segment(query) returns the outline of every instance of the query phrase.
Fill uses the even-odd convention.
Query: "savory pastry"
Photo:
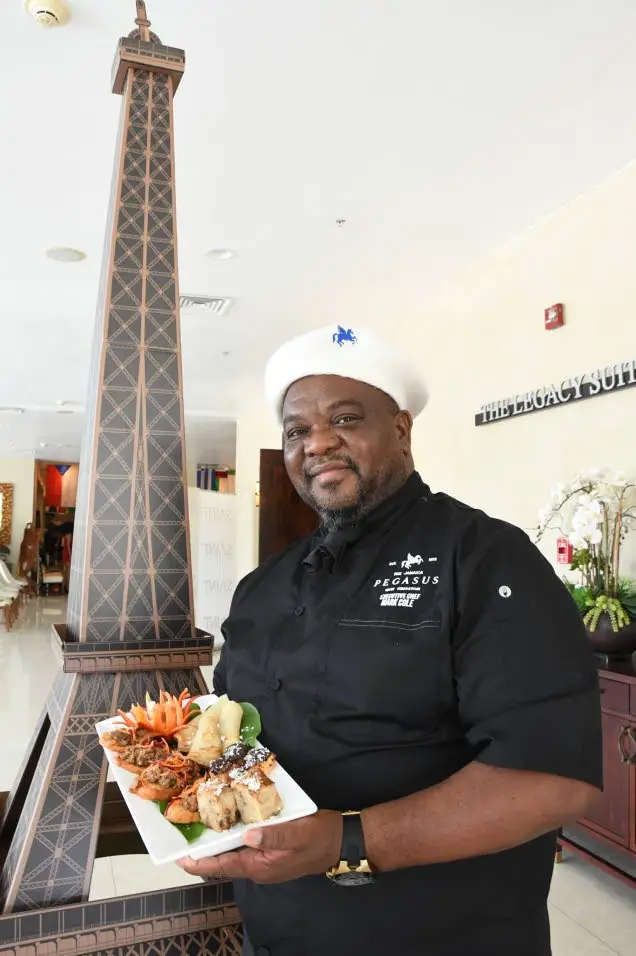
[[[178,753],[171,753],[167,758],[153,764],[139,774],[131,787],[131,792],[145,799],[154,800],[174,799],[180,795],[184,789],[192,785],[197,779],[200,773],[198,765],[191,760]]]
[[[141,743],[134,743],[122,751],[115,759],[117,764],[127,771],[137,774],[158,761],[165,759],[170,755],[170,748],[166,741],[160,738],[155,738]]]
[[[236,800],[228,777],[222,775],[205,781],[198,787],[197,794],[198,809],[201,821],[204,825],[218,832],[228,830],[241,820],[239,814]]]
[[[250,751],[250,746],[240,741],[230,745],[225,751],[223,755],[212,762],[209,768],[209,776],[215,776],[227,773],[236,767],[241,765],[243,760]]]
[[[274,783],[264,772],[258,764],[243,774],[237,779],[232,781],[231,787],[241,819],[246,824],[250,824],[262,822],[279,813],[283,807],[282,801]]]
[[[179,750],[184,753],[188,753],[190,749],[198,728],[201,719],[201,715],[195,717],[174,733],[174,739]]]
[[[135,741],[135,732],[130,728],[123,726],[105,732],[99,736],[99,740],[104,748],[120,753],[132,745]]]
[[[231,745],[240,742],[240,731],[243,718],[243,710],[240,704],[234,701],[227,700],[220,709],[219,720],[219,732],[224,753]]]
[[[221,756],[222,747],[219,729],[219,717],[222,701],[218,701],[210,707],[206,709],[200,717],[195,735],[189,750],[189,757],[200,765],[206,767],[214,760]]]
[[[201,781],[197,781],[194,785],[185,789],[177,798],[171,800],[165,812],[165,816],[171,823],[178,824],[187,824],[200,822],[197,793]]]

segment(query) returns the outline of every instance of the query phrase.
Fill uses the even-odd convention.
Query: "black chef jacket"
[[[550,773],[601,785],[600,705],[596,667],[578,610],[551,567],[522,531],[442,494],[432,494],[417,473],[340,542],[323,563],[315,557],[321,537],[303,539],[255,570],[238,585],[224,629],[226,642],[214,678],[215,691],[258,707],[263,725],[262,740],[322,810],[364,809],[438,784],[475,759],[499,767]],[[373,885],[338,888],[321,875],[271,887],[236,881],[236,898],[257,956],[511,956],[550,956],[547,902],[556,840],[552,833],[504,853],[380,874]]]

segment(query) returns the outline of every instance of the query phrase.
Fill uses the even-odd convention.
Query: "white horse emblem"
[[[408,570],[415,565],[420,565],[423,563],[423,559],[421,555],[416,555],[414,556],[409,553],[406,559],[401,562],[401,567]]]

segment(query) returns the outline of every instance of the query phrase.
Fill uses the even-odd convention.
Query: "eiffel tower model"
[[[174,185],[173,98],[185,69],[185,52],[164,45],[151,30],[143,0],[137,0],[136,29],[118,44],[113,73],[113,91],[123,97],[91,369],[86,427],[81,460],[67,623],[52,634],[62,664],[14,786],[0,808],[0,954],[101,954],[111,956],[190,954],[239,956],[242,933],[229,883],[211,883],[93,903],[87,903],[95,856],[142,850],[124,806],[107,783],[107,766],[94,723],[161,691],[208,692],[199,667],[212,661],[213,638],[194,627],[187,501]]]

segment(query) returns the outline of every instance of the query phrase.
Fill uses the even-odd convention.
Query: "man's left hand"
[[[315,815],[291,822],[247,831],[244,838],[245,848],[217,856],[196,861],[186,858],[178,861],[181,868],[191,875],[215,879],[248,879],[261,884],[280,883],[311,875],[322,874],[339,862],[342,842],[342,818],[340,813],[332,811],[319,811]]]

